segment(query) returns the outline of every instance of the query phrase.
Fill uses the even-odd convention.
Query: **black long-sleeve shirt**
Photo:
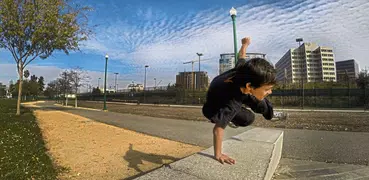
[[[232,69],[222,74],[221,74],[214,78],[209,87],[206,97],[206,102],[203,106],[203,115],[214,123],[217,123],[224,127],[226,127],[229,121],[233,119],[237,113],[239,113],[241,109],[243,104],[249,106],[255,113],[259,113],[263,115],[265,119],[271,120],[273,116],[273,107],[271,103],[265,98],[261,101],[257,100],[254,96],[242,93],[239,87],[229,80],[233,76],[235,75],[235,69]]]

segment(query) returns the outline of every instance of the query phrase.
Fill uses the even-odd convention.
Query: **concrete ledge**
[[[272,177],[279,163],[281,157],[283,140],[283,131],[271,129],[259,128],[254,128],[239,135],[233,137],[223,142],[223,152],[231,157],[235,158],[236,162],[234,165],[222,164],[213,159],[213,147],[207,149],[203,151],[173,163],[167,167],[163,167],[135,179],[142,180],[188,179],[203,179],[208,180],[221,179],[234,180],[239,179],[262,180],[270,180]]]

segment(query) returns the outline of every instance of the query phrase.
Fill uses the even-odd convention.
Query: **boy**
[[[256,58],[246,61],[246,50],[251,42],[250,38],[242,38],[242,46],[239,52],[239,58],[236,67],[214,78],[208,89],[206,102],[202,109],[203,115],[213,123],[215,124],[213,131],[213,135],[214,153],[215,159],[222,163],[234,164],[235,160],[229,157],[221,152],[222,146],[222,141],[225,127],[228,125],[232,127],[247,126],[253,123],[255,116],[253,112],[242,106],[244,104],[248,106],[256,113],[262,114],[265,119],[270,120],[274,117],[273,109],[272,105],[265,97],[272,93],[272,88],[276,83],[275,75],[276,71],[270,63],[264,59],[260,58]]]

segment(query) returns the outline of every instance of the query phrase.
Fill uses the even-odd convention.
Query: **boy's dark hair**
[[[240,61],[234,69],[234,74],[235,74],[232,79],[232,80],[237,86],[241,87],[245,87],[247,83],[250,83],[253,88],[258,88],[262,86],[263,85],[274,85],[277,83],[276,80],[276,71],[272,65],[266,60],[262,58],[252,58],[252,59],[245,61],[241,62]]]

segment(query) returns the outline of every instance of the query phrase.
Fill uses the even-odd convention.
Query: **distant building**
[[[144,90],[144,86],[141,84],[137,84],[133,83],[128,85],[128,90],[143,91]]]
[[[0,89],[6,89],[6,85],[3,85],[1,82],[0,84]]]
[[[179,72],[178,76],[177,74],[176,77],[176,85],[181,88],[186,89],[193,89],[193,85],[195,89],[203,89],[208,87],[209,83],[209,78],[207,72],[202,71],[198,72],[198,71],[196,72]],[[192,81],[192,77],[193,75],[193,79]]]
[[[223,54],[220,54],[219,65],[219,74],[221,74],[235,67],[235,62],[234,53],[227,53]],[[262,58],[266,58],[266,54],[260,53],[246,53],[246,58],[247,60],[253,58],[258,58],[256,57]]]
[[[0,85],[0,97],[5,97],[8,93],[7,92],[7,88],[5,84],[4,86],[1,82]]]
[[[336,70],[334,60],[334,56],[333,49],[329,47],[325,47],[319,46],[314,43],[304,43],[297,48],[293,48],[289,49],[281,59],[276,63],[275,67],[277,71],[277,80],[281,82],[285,80],[292,83],[304,81],[305,82],[336,81]]]
[[[347,77],[351,80],[358,78],[359,70],[359,66],[357,62],[353,59],[349,59],[351,60],[340,61],[336,62],[337,76],[337,82],[343,82],[347,81]]]

